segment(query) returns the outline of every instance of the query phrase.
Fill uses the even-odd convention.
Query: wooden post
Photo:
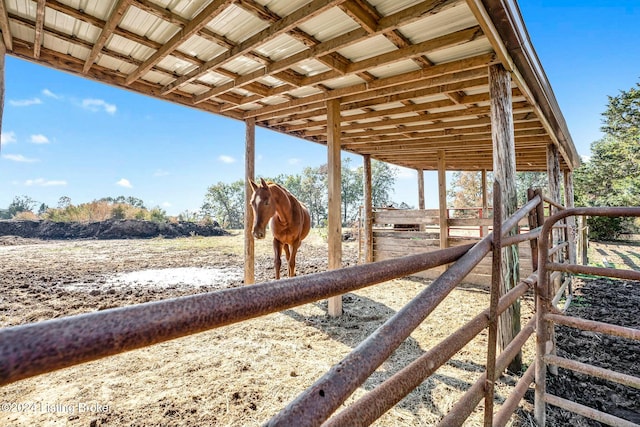
[[[250,118],[245,121],[246,128],[245,147],[245,205],[244,228],[244,284],[246,285],[255,283],[255,266],[254,262],[255,256],[255,251],[254,240],[252,235],[253,217],[253,211],[250,204],[252,193],[252,188],[248,180],[254,180],[255,174],[255,118]]]
[[[481,172],[482,199],[482,219],[488,218],[488,206],[487,183],[487,172],[485,168]],[[481,237],[485,237],[488,233],[488,226],[483,225],[481,229]]]
[[[568,250],[570,264],[576,264],[577,260],[576,251],[576,216],[571,216],[567,218],[567,228],[566,232],[569,245]],[[565,204],[566,208],[574,208],[574,196],[573,175],[572,171],[564,171],[564,178]]]
[[[1,37],[0,40],[0,134],[2,130],[3,114],[4,109],[5,87],[5,69],[6,47],[4,41]]]
[[[497,208],[501,210],[501,217],[506,220],[517,210],[515,146],[512,103],[511,94],[511,77],[501,64],[489,65],[489,87],[491,102],[491,125],[492,129],[494,178],[499,182],[502,193],[502,207],[494,206],[494,215]],[[518,301],[499,317],[498,347],[502,352],[506,347],[520,331],[520,302]],[[502,267],[501,296],[516,286],[519,281],[519,261],[517,244],[502,249]],[[522,356],[520,352],[508,367],[512,372],[520,372],[522,365]],[[516,234],[513,230],[508,235]]]
[[[341,268],[342,258],[341,194],[341,178],[340,107],[339,100],[333,99],[327,102],[327,135],[328,157],[328,266],[330,270]],[[328,303],[328,314],[333,317],[342,315],[342,296],[330,297]]]
[[[550,199],[559,204],[561,203],[561,172],[559,162],[559,154],[557,146],[554,144],[549,144],[547,147],[547,161],[548,183]],[[561,240],[561,231],[555,228],[552,232],[553,239],[552,240],[552,245],[554,246],[558,245]],[[550,208],[550,216],[559,211],[558,209],[552,205]],[[557,262],[563,262],[563,257],[559,251],[557,257]]]
[[[425,210],[425,201],[424,178],[424,169],[417,169],[418,183],[418,210]],[[425,231],[425,224],[420,222],[419,227],[419,231]]]
[[[373,234],[372,227],[373,221],[372,198],[372,180],[371,159],[369,154],[365,154],[363,157],[363,172],[364,194],[363,206],[364,217],[363,224],[364,246],[364,262],[367,263],[373,262]]]
[[[448,216],[446,196],[446,159],[444,150],[438,150],[438,178],[439,200],[439,212],[440,234],[440,248],[444,249],[448,247],[448,237],[449,233],[448,224]]]

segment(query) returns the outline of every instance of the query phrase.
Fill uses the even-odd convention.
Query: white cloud
[[[42,104],[42,100],[36,97],[36,98],[20,100],[10,100],[9,103],[10,105],[18,107],[26,107],[28,106]]]
[[[49,90],[49,89],[46,88],[42,90],[42,94],[45,96],[56,99],[60,99],[63,97],[61,96],[56,94]]]
[[[101,99],[86,98],[82,100],[82,107],[90,111],[95,112],[103,111],[113,116],[116,112],[117,108],[114,104],[110,104],[105,101]]]
[[[126,188],[133,188],[133,187],[129,180],[123,178],[116,182],[116,185]]]
[[[0,142],[3,146],[4,145],[17,142],[17,138],[15,132],[11,131],[12,132],[2,132],[0,136]]]
[[[222,155],[217,158],[221,161],[221,162],[229,164],[237,162],[236,161],[236,159],[230,156],[224,155]]]
[[[44,135],[40,134],[33,134],[35,135],[31,135],[31,137],[30,141],[35,144],[47,144],[50,142],[48,138]]]
[[[9,160],[17,162],[30,163],[36,162],[40,161],[38,159],[28,158],[20,154],[3,154],[2,157],[8,160]]]
[[[288,160],[288,164],[292,165],[296,165],[300,163],[301,161],[301,159],[297,158],[289,158]]]
[[[171,207],[173,205],[169,202],[166,202],[166,201],[162,203],[162,207],[167,208]]]
[[[42,178],[37,178],[39,179],[28,180],[24,182],[24,185],[29,186],[40,186],[44,187],[55,186],[66,186],[67,182],[63,180],[45,180]]]
[[[167,171],[162,169],[158,169],[154,172],[153,176],[158,177],[167,176],[171,174]]]

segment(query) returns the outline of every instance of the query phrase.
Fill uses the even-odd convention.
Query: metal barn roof
[[[444,150],[447,170],[492,169],[492,146],[489,114],[488,65],[499,62],[511,71],[517,170],[526,171],[547,170],[546,149],[551,142],[559,147],[561,169],[572,170],[580,161],[552,91],[533,50],[515,0],[43,0],[0,0],[0,28],[8,54],[136,92],[236,119],[255,118],[257,125],[318,143],[326,143],[326,100],[340,99],[342,149],[406,167],[429,170],[438,168],[438,150]]]

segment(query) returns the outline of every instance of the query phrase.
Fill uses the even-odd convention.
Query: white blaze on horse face
[[[251,205],[253,210],[254,218],[252,233],[255,239],[263,239],[266,235],[266,226],[270,218],[274,215],[275,210],[271,205],[269,190],[258,188],[254,193],[251,200]]]

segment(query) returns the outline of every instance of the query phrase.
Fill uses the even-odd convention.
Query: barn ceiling
[[[255,119],[256,125],[326,145],[327,122],[326,101],[339,99],[341,112],[342,148],[352,153],[369,154],[372,158],[416,169],[438,169],[438,153],[444,154],[447,170],[493,169],[488,84],[488,65],[499,62],[511,71],[517,170],[527,171],[546,170],[546,147],[553,143],[559,147],[561,169],[572,169],[579,164],[578,156],[552,91],[527,36],[515,0],[103,0],[0,0],[0,28],[8,54],[140,93],[239,120]]]

